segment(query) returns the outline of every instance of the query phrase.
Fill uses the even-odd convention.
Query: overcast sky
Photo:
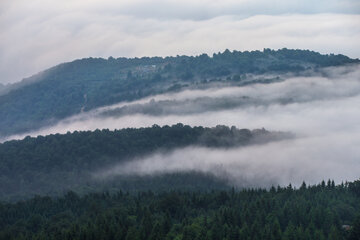
[[[7,83],[19,81],[23,78],[60,63],[86,57],[130,57],[180,55],[193,55],[223,51],[227,48],[231,50],[250,50],[268,48],[292,48],[309,49],[325,53],[340,53],[356,58],[360,58],[360,0],[320,0],[316,1],[304,0],[193,0],[120,0],[64,0],[60,1],[44,0],[0,0],[0,83]]]

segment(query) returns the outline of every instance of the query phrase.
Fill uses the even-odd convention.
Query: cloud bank
[[[242,186],[265,187],[272,185],[286,185],[290,182],[298,186],[303,181],[314,184],[324,179],[333,179],[338,182],[360,178],[360,151],[358,147],[360,143],[360,85],[360,65],[344,67],[328,68],[319,73],[313,73],[306,77],[288,77],[283,81],[270,84],[258,84],[241,87],[228,87],[199,90],[188,90],[171,94],[158,95],[128,103],[121,103],[105,107],[64,120],[55,126],[32,133],[32,135],[44,134],[81,130],[93,130],[97,128],[107,128],[144,127],[154,125],[171,125],[180,122],[194,126],[215,126],[219,124],[253,129],[263,127],[269,130],[289,131],[298,135],[295,139],[254,146],[224,150],[193,147],[178,149],[170,153],[156,153],[134,161],[110,167],[110,169],[102,169],[94,173],[97,177],[109,177],[128,174],[147,175],[188,171],[193,170],[212,174],[228,181],[230,185]],[[108,115],[103,114],[135,105],[138,112],[132,113]],[[218,108],[218,99],[240,101],[240,105]],[[155,103],[163,112],[157,113],[144,111],[147,106]],[[11,138],[23,138],[23,135]],[[167,108],[169,102],[174,104]],[[203,98],[208,101],[198,101]]]
[[[191,1],[166,0],[147,1],[143,0],[129,1],[116,1],[112,0],[100,1],[54,1],[36,0],[32,1],[17,0],[13,1],[1,1],[0,6],[0,25],[2,32],[0,39],[0,83],[16,82],[37,72],[63,62],[90,56],[95,57],[123,56],[128,57],[182,55],[182,54],[193,55],[204,53],[210,54],[228,49],[235,50],[251,50],[267,48],[295,48],[316,50],[325,53],[339,53],[354,57],[360,57],[360,9],[358,1],[351,0],[303,1],[269,1],[230,0],[222,1],[213,0]]]

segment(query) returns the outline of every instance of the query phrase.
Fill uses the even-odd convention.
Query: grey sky
[[[110,0],[97,1],[93,0],[64,1],[38,0],[2,0],[0,4],[0,83],[16,82],[37,72],[63,62],[90,56],[96,57],[121,56],[129,57],[142,56],[161,56],[182,54],[195,55],[205,52],[211,54],[225,49],[250,50],[268,48],[294,48],[309,49],[326,53],[342,53],[355,58],[360,57],[360,2],[355,0],[320,0],[315,2],[308,0],[299,1],[291,0],[266,1],[234,0],[201,0],[197,1],[183,0],[157,0],[153,1],[139,0],[124,0],[120,1]]]

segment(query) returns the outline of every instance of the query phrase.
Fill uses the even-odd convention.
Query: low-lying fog
[[[349,134],[334,134],[324,137],[301,138],[297,139],[233,149],[214,149],[195,147],[190,147],[176,150],[170,153],[156,153],[143,159],[140,159],[121,164],[110,169],[105,169],[95,173],[95,177],[106,178],[110,178],[117,175],[130,175],[134,174],[142,176],[147,175],[187,171],[194,170],[205,173],[211,173],[220,178],[225,180],[231,185],[241,187],[269,187],[273,185],[288,185],[289,183],[298,186],[304,181],[311,184],[316,184],[325,179],[333,179],[338,183],[345,180],[352,180],[360,177],[360,148],[358,147],[360,143],[359,132],[357,136]]]
[[[106,128],[146,127],[154,124],[163,125],[175,124],[179,122],[193,126],[215,126],[219,124],[251,129],[263,127],[268,130],[294,132],[299,138],[269,144],[228,150],[190,147],[176,150],[169,154],[159,153],[122,165],[116,166],[109,170],[101,170],[98,174],[102,176],[112,176],[118,174],[150,174],[192,170],[211,173],[228,180],[232,184],[243,186],[268,186],[272,184],[286,185],[290,183],[299,184],[304,180],[310,183],[316,183],[324,179],[333,179],[338,182],[360,178],[360,65],[346,67],[328,68],[320,74],[315,73],[306,77],[290,77],[281,82],[269,84],[258,84],[239,87],[214,88],[203,90],[188,90],[177,93],[160,95],[130,103],[124,103],[102,108],[61,121],[56,125],[27,135],[40,135],[78,130],[90,130]],[[11,136],[11,138],[21,138],[25,135]]]

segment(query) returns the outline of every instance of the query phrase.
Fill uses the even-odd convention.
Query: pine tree
[[[352,227],[351,230],[349,238],[349,240],[359,240],[360,238],[360,216],[358,216],[354,222]]]

